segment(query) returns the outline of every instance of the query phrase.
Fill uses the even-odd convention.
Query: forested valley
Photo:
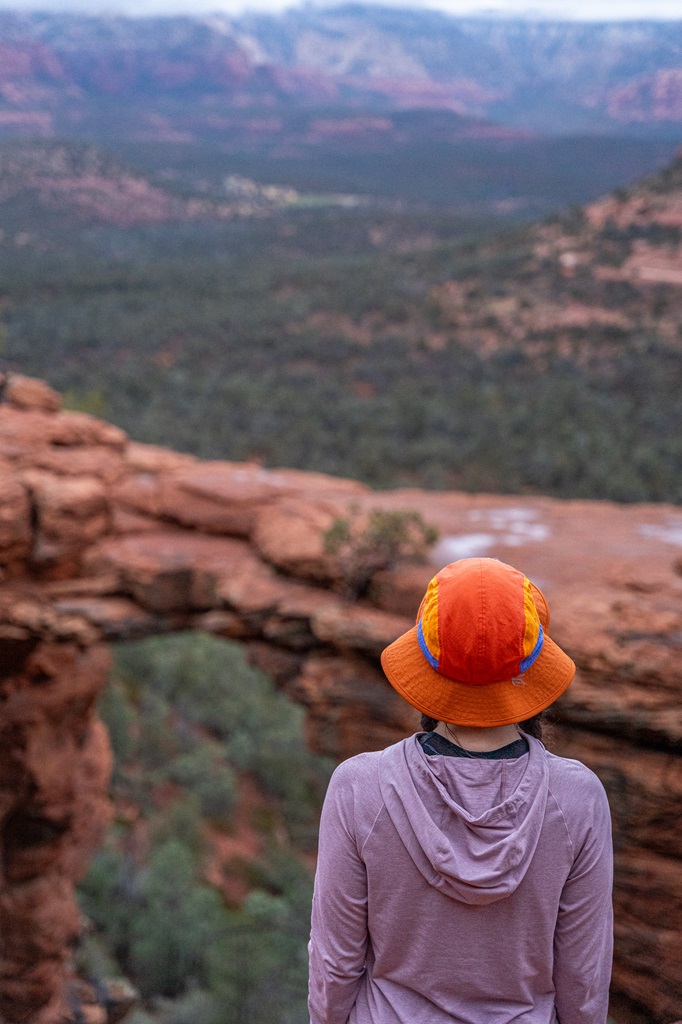
[[[342,206],[333,192],[306,202],[304,192],[264,207],[256,202],[225,219],[182,219],[122,226],[53,205],[36,225],[35,192],[16,193],[4,205],[4,242],[0,244],[3,367],[43,377],[65,394],[68,405],[111,419],[136,438],[208,457],[305,468],[354,477],[381,488],[400,485],[635,500],[679,500],[679,406],[675,381],[679,357],[679,287],[669,275],[644,284],[626,269],[643,244],[663,258],[679,245],[679,226],[644,217],[619,227],[617,211],[643,190],[669,205],[678,201],[680,164],[615,199],[614,213],[597,227],[578,206],[533,226],[486,213],[431,205],[357,203]],[[114,184],[122,172],[105,164],[99,173]]]

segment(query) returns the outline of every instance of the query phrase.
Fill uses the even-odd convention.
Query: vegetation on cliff
[[[309,855],[315,849],[318,810],[330,770],[329,762],[307,752],[301,725],[302,712],[274,689],[265,676],[247,666],[238,646],[202,635],[176,635],[123,646],[117,652],[115,672],[99,708],[110,732],[117,760],[113,785],[116,819],[81,888],[81,905],[95,927],[79,956],[84,974],[124,973],[138,986],[146,1002],[133,1019],[138,1024],[151,1020],[159,1024],[234,1024],[239,1021],[298,1024],[305,1018],[308,937],[312,879]]]

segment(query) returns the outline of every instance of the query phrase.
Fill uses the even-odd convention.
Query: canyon
[[[578,664],[578,677],[556,706],[552,748],[589,764],[607,787],[614,819],[616,941],[612,1010],[619,1024],[672,1024],[682,1009],[682,831],[678,825],[682,785],[681,647],[682,514],[676,506],[406,490],[374,491],[360,483],[309,472],[206,460],[131,441],[121,429],[84,413],[62,410],[60,395],[40,381],[7,372],[0,381],[0,832],[2,851],[0,887],[0,1022],[50,1024],[73,1017],[72,952],[82,926],[73,893],[110,819],[111,748],[95,707],[108,678],[108,644],[181,629],[200,630],[244,643],[250,658],[306,709],[310,747],[338,759],[393,742],[417,728],[416,713],[393,692],[379,669],[379,652],[411,624],[424,587],[439,566],[460,557],[484,553],[514,563],[542,587],[552,608],[552,635]],[[324,538],[338,521],[364,522],[375,512],[417,512],[439,532],[428,560],[375,567],[362,599],[350,595],[341,558],[331,553]]]

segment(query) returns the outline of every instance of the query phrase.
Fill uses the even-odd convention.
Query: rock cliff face
[[[109,746],[94,708],[108,671],[106,642],[190,627],[238,639],[289,694],[307,708],[311,745],[338,758],[394,741],[416,726],[415,714],[387,685],[378,666],[379,651],[407,626],[434,566],[404,565],[375,574],[370,600],[350,601],[339,586],[342,567],[324,548],[323,535],[337,518],[376,509],[415,509],[440,530],[434,564],[475,553],[493,554],[518,565],[547,591],[556,624],[552,634],[575,657],[580,674],[559,706],[554,747],[593,766],[608,788],[614,817],[617,865],[614,1006],[621,1021],[671,1022],[682,1008],[682,838],[677,817],[682,790],[681,643],[679,549],[682,539],[682,518],[675,508],[405,491],[377,494],[356,483],[295,471],[265,471],[258,466],[208,462],[129,442],[119,429],[82,414],[59,411],[59,397],[42,383],[14,376],[3,379],[0,418],[0,833],[2,852],[0,895],[0,1022],[50,1024],[69,1017],[66,1000],[70,948],[80,928],[72,892],[108,821]]]

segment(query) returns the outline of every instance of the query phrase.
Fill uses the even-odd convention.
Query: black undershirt
[[[429,732],[419,736],[419,742],[426,754],[430,756],[437,755],[483,759],[491,760],[517,758],[528,752],[529,748],[527,740],[523,737],[495,750],[487,751],[470,751],[462,748],[436,732]]]

